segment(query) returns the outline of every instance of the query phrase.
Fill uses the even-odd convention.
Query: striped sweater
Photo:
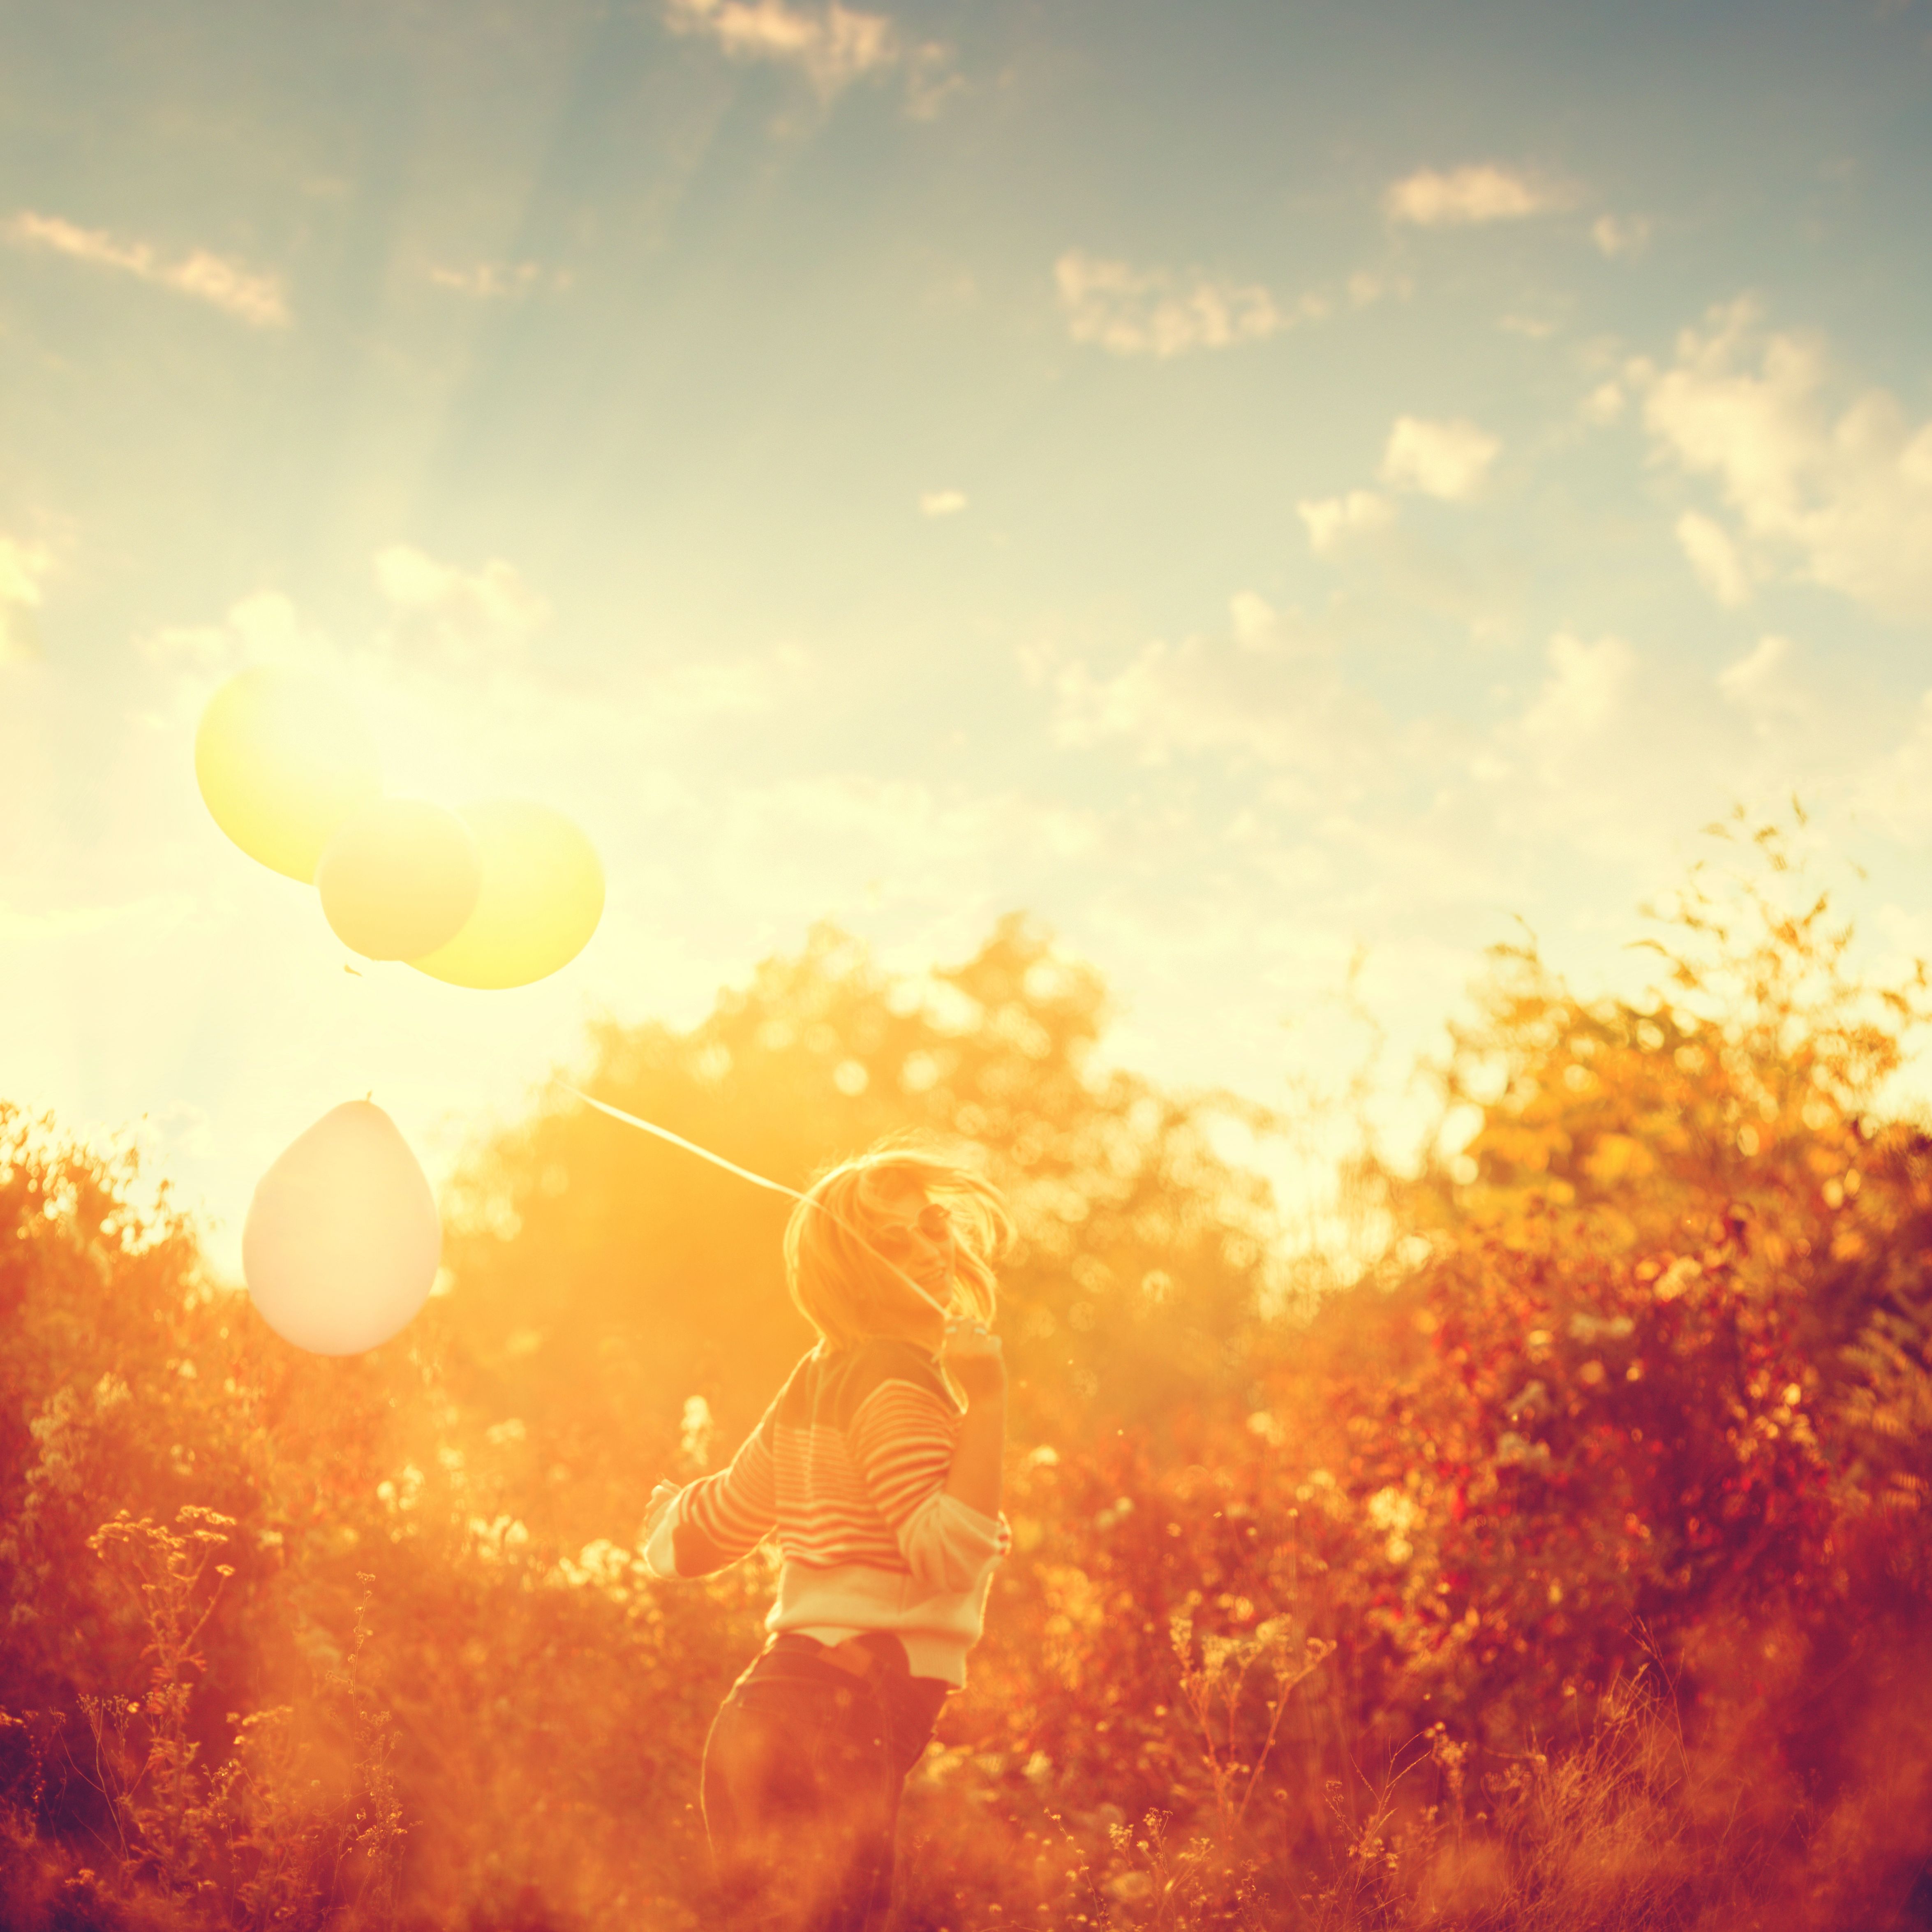
[[[902,1640],[914,1675],[964,1684],[965,1654],[980,1635],[993,1568],[1009,1546],[1008,1526],[945,1492],[962,1413],[930,1353],[906,1341],[874,1337],[848,1349],[816,1348],[802,1359],[728,1467],[686,1487],[658,1520],[644,1553],[647,1567],[660,1576],[707,1575],[745,1556],[775,1530],[782,1561],[776,1600],[766,1622],[772,1633],[795,1630],[832,1644],[866,1631],[890,1630]]]

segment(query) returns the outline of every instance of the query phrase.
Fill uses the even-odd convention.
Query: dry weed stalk
[[[151,1873],[164,1892],[193,1888],[205,1816],[194,1766],[200,1746],[188,1736],[188,1710],[194,1686],[206,1666],[196,1647],[234,1566],[213,1561],[234,1520],[209,1509],[188,1504],[180,1510],[172,1531],[146,1518],[130,1521],[124,1510],[89,1537],[88,1547],[131,1587],[148,1636],[142,1657],[152,1661],[149,1688],[140,1702],[111,1695],[81,1700],[94,1747],[94,1787],[108,1802],[119,1838],[122,1866]],[[145,1719],[148,1748],[130,1776],[125,1774],[128,1734],[136,1718]],[[214,1582],[204,1594],[203,1580],[212,1568]]]
[[[1294,1622],[1286,1615],[1267,1619],[1246,1637],[1207,1635],[1201,1640],[1201,1663],[1194,1664],[1192,1620],[1183,1613],[1170,1619],[1170,1636],[1179,1665],[1182,1695],[1201,1732],[1216,1808],[1220,1840],[1225,1850],[1243,1822],[1293,1691],[1319,1668],[1336,1648],[1332,1640],[1306,1637],[1298,1658],[1292,1650]],[[1250,1667],[1265,1657],[1274,1678],[1266,1733],[1251,1760],[1241,1757],[1238,1719]]]
[[[131,1588],[147,1633],[151,1684],[140,1700],[112,1694],[81,1700],[93,1746],[92,1767],[72,1767],[106,1804],[116,1836],[107,1850],[124,1892],[142,1880],[188,1907],[199,1922],[249,1932],[301,1932],[334,1922],[346,1906],[359,1925],[392,1924],[401,1846],[406,1829],[390,1760],[393,1742],[388,1712],[373,1708],[362,1675],[372,1577],[363,1574],[351,1642],[341,1666],[326,1676],[321,1690],[350,1736],[352,1761],[349,1791],[331,1804],[318,1780],[302,1778],[308,1760],[289,1706],[229,1718],[232,1749],[218,1766],[204,1771],[189,1726],[190,1704],[206,1664],[197,1647],[233,1567],[213,1561],[234,1522],[210,1509],[186,1506],[171,1528],[122,1514],[96,1531],[88,1546]]]

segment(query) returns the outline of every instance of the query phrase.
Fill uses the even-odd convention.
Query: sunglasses
[[[871,1234],[871,1245],[887,1260],[896,1262],[911,1255],[915,1247],[915,1234],[929,1244],[937,1245],[950,1238],[952,1230],[952,1214],[946,1206],[937,1202],[927,1204],[911,1222],[896,1222],[877,1224]]]

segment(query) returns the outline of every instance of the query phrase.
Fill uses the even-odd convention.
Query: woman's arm
[[[998,1516],[1002,1496],[1006,1403],[1006,1382],[1000,1342],[980,1324],[951,1324],[941,1363],[965,1397],[969,1406],[960,1426],[945,1492],[988,1516]]]
[[[692,1577],[709,1574],[740,1559],[756,1547],[776,1523],[776,1501],[770,1436],[772,1415],[771,1412],[741,1447],[728,1468],[679,1490],[661,1482],[653,1492],[647,1511],[644,1558],[646,1567],[660,1576]]]
[[[884,1374],[854,1412],[848,1442],[868,1494],[892,1531],[914,1577],[931,1590],[963,1591],[1007,1547],[1007,1529],[998,1514],[1004,1428],[1004,1375],[997,1342],[982,1333],[958,1344],[953,1369],[965,1363],[965,1373],[953,1377],[969,1402],[965,1416],[932,1370],[910,1357]]]

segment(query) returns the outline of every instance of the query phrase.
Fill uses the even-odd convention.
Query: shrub
[[[1932,1846],[1932,1642],[1924,1486],[1932,1408],[1932,1142],[1883,1102],[1927,989],[1858,985],[1826,906],[1781,897],[1797,874],[1772,835],[1768,872],[1732,891],[1694,880],[1646,999],[1580,999],[1525,948],[1504,950],[1442,1072],[1442,1150],[1412,1174],[1364,1161],[1352,1178],[1360,1278],[1291,1250],[1261,1184],[1214,1154],[1217,1120],[1279,1127],[1264,1110],[1094,1068],[1106,997],[1097,976],[1013,920],[962,967],[907,984],[826,928],[690,1029],[599,1028],[575,1083],[787,1181],[898,1125],[970,1138],[1016,1203],[1023,1238],[1003,1305],[1018,1399],[1006,1505],[1016,1534],[973,1676],[907,1793],[903,1927],[1841,1927],[1902,1919]],[[553,1093],[472,1155],[447,1204],[452,1287],[396,1342],[350,1362],[298,1357],[205,1270],[194,1234],[133,1160],[0,1109],[0,1918],[10,1926],[697,1927],[707,1922],[697,1758],[716,1700],[758,1642],[768,1568],[670,1588],[644,1575],[634,1539],[655,1476],[694,1474],[742,1433],[806,1338],[784,1300],[776,1256],[783,1208]]]

